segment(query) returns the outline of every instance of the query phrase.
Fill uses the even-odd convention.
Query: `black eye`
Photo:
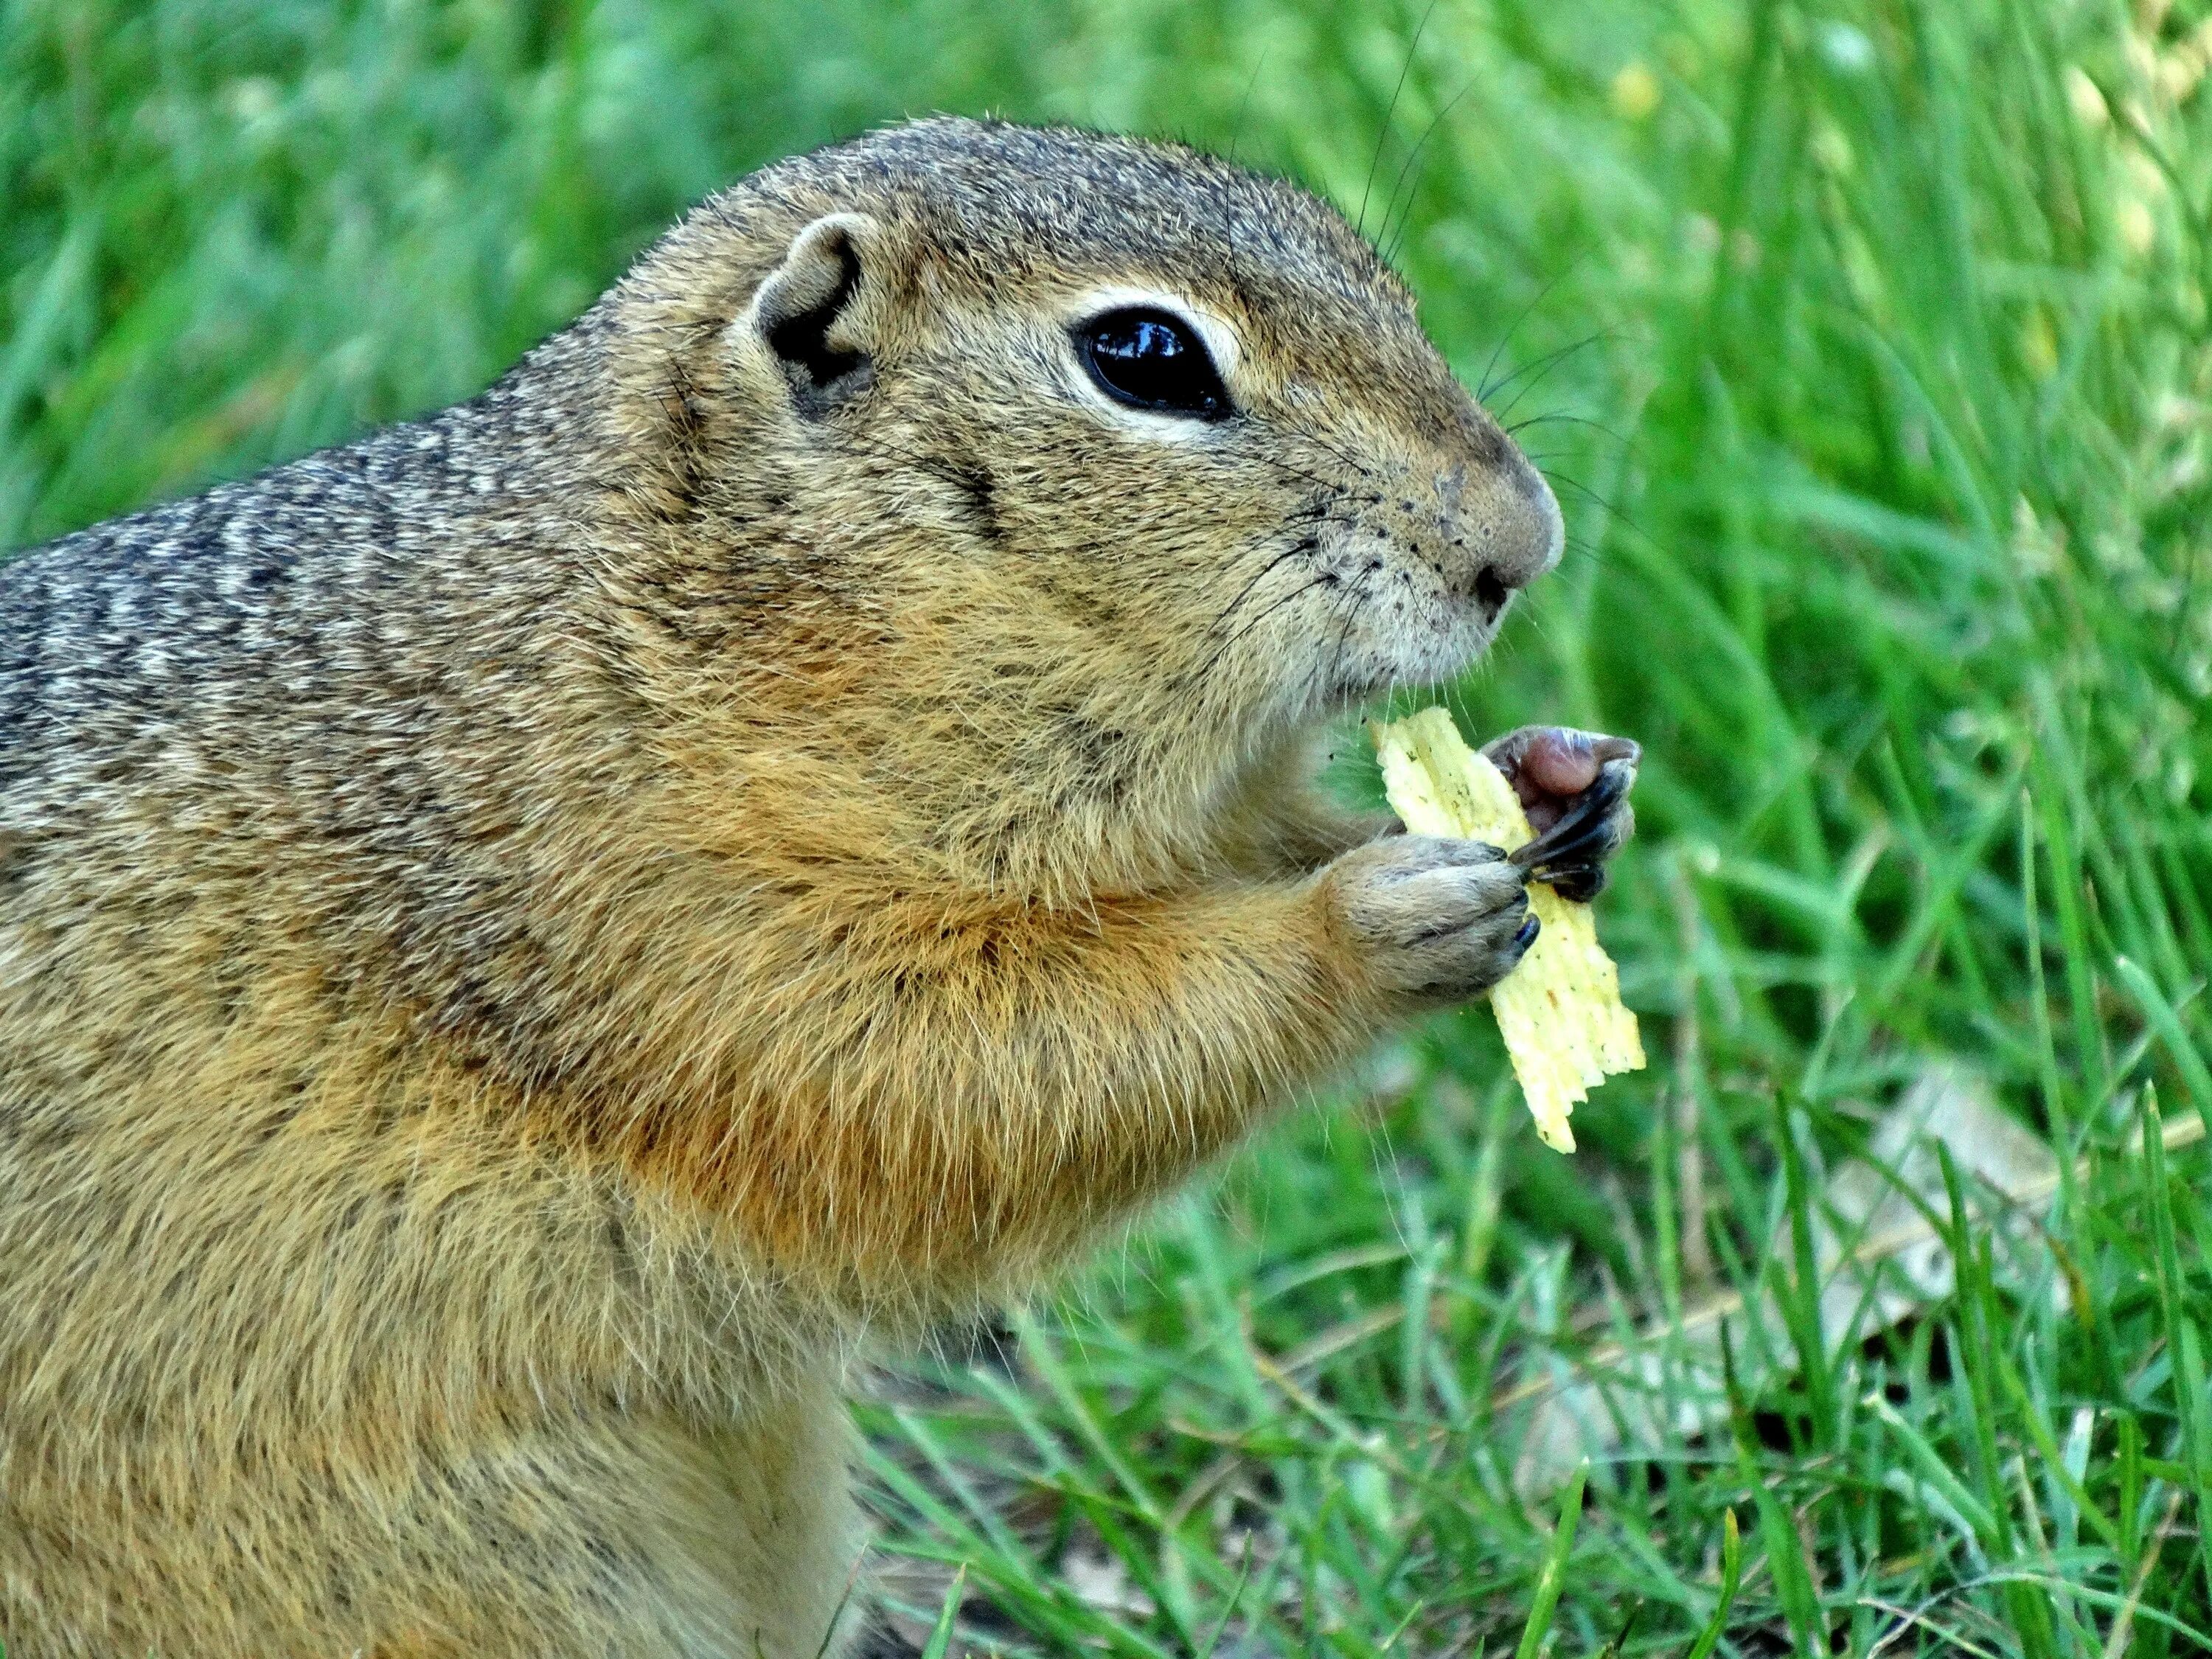
[[[1137,307],[1110,311],[1078,325],[1073,333],[1077,348],[1095,381],[1113,398],[1136,407],[1210,421],[1224,419],[1233,412],[1229,395],[1202,342],[1187,322],[1163,310]]]

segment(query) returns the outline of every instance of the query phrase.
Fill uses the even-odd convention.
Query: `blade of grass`
[[[963,1599],[968,1568],[963,1562],[957,1571],[953,1581],[948,1589],[936,1622],[924,1646],[921,1659],[946,1659],[958,1613]]]
[[[1567,1483],[1549,1548],[1532,1594],[1528,1614],[1515,1653],[1515,1659],[1536,1659],[1550,1631],[1566,1578],[1567,1565],[1572,1552],[1582,1510],[1589,1465],[1586,1462],[1577,1467]]]
[[[1735,1510],[1724,1510],[1721,1552],[1721,1581],[1714,1609],[1686,1655],[1685,1659],[1707,1659],[1723,1636],[1741,1579],[1741,1546]]]
[[[2212,1436],[2207,1430],[2208,1396],[2200,1336],[2185,1300],[2160,1119],[2154,1087],[2146,1087],[2142,1115],[2142,1146],[2147,1171],[2160,1315],[2172,1364],[2172,1382],[2183,1461],[2200,1516],[2212,1517]],[[2212,1588],[2212,1528],[2199,1525],[2199,1556],[2208,1590]]]
[[[2141,966],[2124,955],[2113,958],[2114,973],[2159,1037],[2182,1078],[2200,1117],[2212,1127],[2212,1072],[2188,1034],[2174,1006]]]

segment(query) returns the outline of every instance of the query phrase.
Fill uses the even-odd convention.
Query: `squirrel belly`
[[[696,208],[581,318],[471,402],[194,497],[86,529],[0,569],[0,1643],[58,1656],[836,1654],[860,1625],[840,1378],[848,1355],[1016,1291],[1224,1148],[1392,1019],[1491,984],[1512,965],[1525,900],[1500,863],[1344,817],[1313,797],[1296,757],[1313,725],[1397,682],[1449,677],[1487,646],[1513,593],[1558,559],[1559,514],[1540,479],[1424,339],[1405,289],[1336,212],[1297,189],[1184,149],[1091,134],[937,118],[777,163]]]

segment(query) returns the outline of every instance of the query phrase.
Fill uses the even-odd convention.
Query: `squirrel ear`
[[[780,265],[762,283],[753,301],[754,325],[791,386],[800,411],[812,416],[866,388],[872,362],[854,326],[857,298],[867,276],[882,275],[867,268],[884,254],[879,222],[866,215],[843,213],[822,217],[807,225],[793,240]]]

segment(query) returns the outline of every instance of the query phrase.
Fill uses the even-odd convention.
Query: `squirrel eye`
[[[1078,351],[1096,383],[1115,400],[1139,408],[1209,421],[1225,419],[1233,412],[1229,395],[1203,343],[1187,322],[1165,311],[1145,307],[1108,311],[1078,325],[1073,332]]]

